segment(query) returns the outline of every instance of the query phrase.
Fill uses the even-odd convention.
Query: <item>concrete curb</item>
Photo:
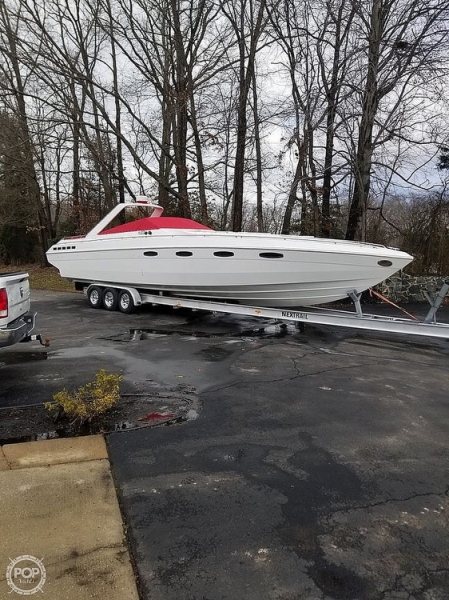
[[[0,488],[2,492],[2,502],[0,506],[0,529],[3,533],[0,548],[0,598],[6,598],[11,591],[11,577],[14,584],[28,591],[33,583],[20,581],[20,576],[13,575],[17,569],[10,569],[8,581],[7,570],[18,557],[28,556],[41,560],[46,570],[46,580],[42,587],[46,600],[85,600],[95,598],[113,600],[138,600],[138,593],[126,543],[122,519],[110,468],[105,441],[101,435],[4,445],[0,451]]]
[[[107,451],[105,442],[103,436],[84,436],[75,438],[66,438],[51,440],[46,440],[35,442],[28,442],[17,444],[5,444],[2,448],[3,455],[7,463],[9,469],[13,469],[34,467],[81,462],[86,462],[91,460],[108,459]]]

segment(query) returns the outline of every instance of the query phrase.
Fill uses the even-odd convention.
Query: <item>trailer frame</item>
[[[184,297],[167,295],[162,292],[149,293],[133,287],[103,282],[93,282],[83,289],[89,300],[93,290],[98,298],[98,292],[116,295],[115,302],[105,304],[105,309],[131,312],[133,308],[146,304],[170,306],[176,309],[187,308],[193,310],[273,319],[283,322],[296,322],[302,327],[306,324],[334,326],[369,331],[445,339],[449,339],[449,324],[437,322],[436,315],[449,289],[449,284],[445,283],[436,295],[425,293],[431,309],[423,320],[364,313],[360,301],[362,294],[355,290],[348,292],[348,297],[353,301],[354,311],[341,310],[318,307],[309,307],[302,309],[269,308],[222,302],[213,300],[203,300]],[[103,308],[103,301],[90,305],[96,308]],[[126,306],[121,306],[121,298],[126,298]]]

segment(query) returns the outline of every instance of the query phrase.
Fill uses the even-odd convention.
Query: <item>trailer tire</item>
[[[117,310],[118,304],[118,291],[113,288],[105,288],[103,292],[103,304],[105,309],[109,311],[113,311]]]
[[[134,301],[131,293],[127,290],[123,290],[119,293],[118,300],[118,307],[120,311],[124,313],[129,314],[133,312],[135,307]]]
[[[103,295],[102,288],[98,286],[93,286],[88,289],[87,298],[88,302],[91,307],[97,309],[102,308],[103,304]]]

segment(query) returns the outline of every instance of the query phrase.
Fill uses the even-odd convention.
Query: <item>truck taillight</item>
[[[0,318],[9,316],[8,315],[8,299],[7,292],[5,288],[1,288],[0,291]]]

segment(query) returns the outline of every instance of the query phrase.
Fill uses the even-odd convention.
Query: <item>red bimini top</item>
[[[178,217],[146,217],[105,230],[101,231],[99,235],[110,234],[139,231],[162,229],[193,229],[212,230],[208,227],[189,219]]]

